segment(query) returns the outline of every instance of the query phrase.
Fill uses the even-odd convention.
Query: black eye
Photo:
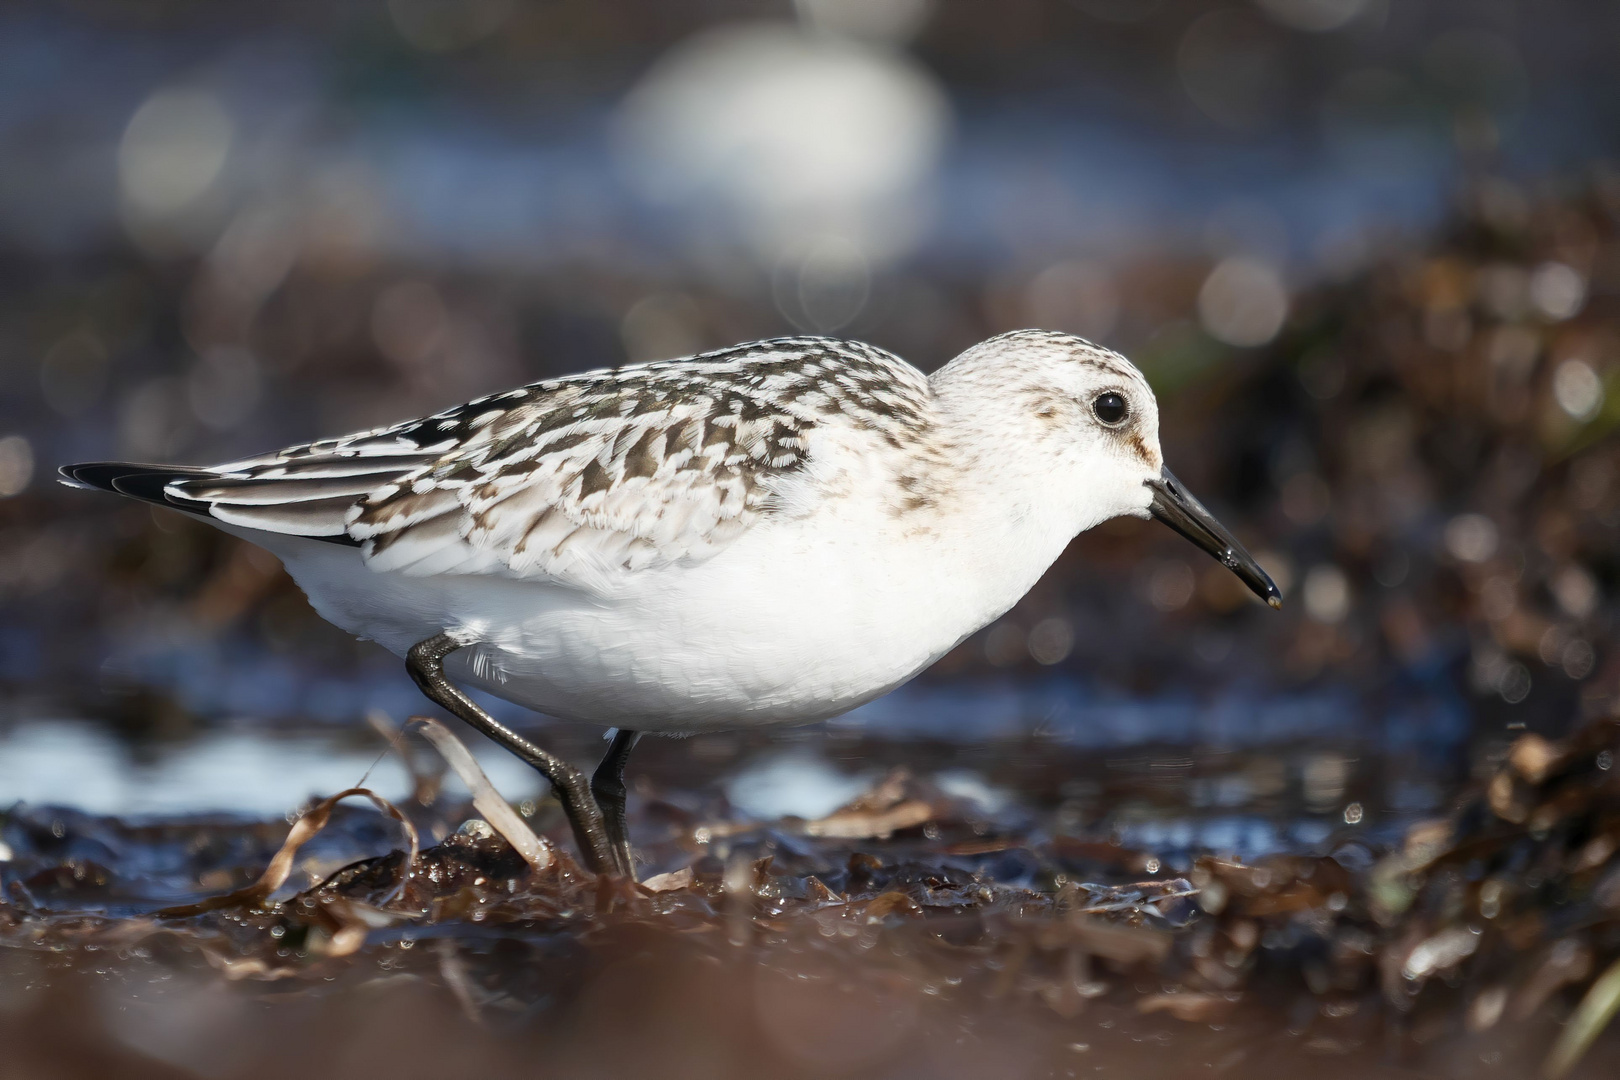
[[[1109,392],[1097,397],[1093,403],[1093,411],[1100,421],[1109,425],[1114,425],[1123,421],[1127,413],[1127,408],[1125,400],[1119,393]]]

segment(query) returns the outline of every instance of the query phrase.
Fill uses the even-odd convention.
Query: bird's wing
[[[783,483],[805,467],[807,437],[818,424],[849,424],[897,445],[927,422],[928,385],[922,374],[889,353],[859,343],[800,337],[759,342],[701,356],[544,381],[394,427],[301,446],[174,479],[163,490],[171,500],[205,505],[210,516],[244,527],[358,543],[370,567],[413,575],[472,573],[556,580],[596,589],[624,571],[707,557],[726,546],[772,509]]]

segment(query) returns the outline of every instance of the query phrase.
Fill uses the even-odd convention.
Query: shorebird
[[[1067,334],[1018,330],[975,345],[928,377],[893,354],[860,342],[811,337],[761,340],[701,355],[544,380],[416,420],[208,467],[99,462],[62,467],[65,483],[120,493],[195,515],[278,556],[322,617],[401,656],[424,695],[535,766],[554,786],[590,870],[634,877],[625,820],[624,764],[640,733],[813,722],[841,714],[903,684],[1016,603],[1077,534],[1117,515],[1154,516],[1212,554],[1274,608],[1281,594],[1256,561],[1163,466],[1156,399],[1139,370],[1119,354]],[[554,717],[617,729],[593,777],[496,721],[459,687],[466,684]]]

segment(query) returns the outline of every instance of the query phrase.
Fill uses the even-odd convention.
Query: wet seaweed
[[[1114,868],[1156,865],[1148,879],[1077,880],[1070,871],[1076,851],[1108,846],[1105,838],[1054,835],[1026,809],[987,822],[982,811],[899,769],[826,819],[761,823],[695,820],[650,855],[685,864],[634,884],[585,874],[563,848],[531,861],[479,816],[418,851],[408,814],[357,788],[320,801],[301,817],[252,883],[208,899],[125,914],[73,906],[86,890],[114,891],[119,872],[72,856],[50,865],[22,839],[7,870],[8,899],[0,905],[0,947],[48,955],[172,951],[197,957],[228,981],[319,989],[333,980],[365,986],[407,970],[446,989],[465,1015],[486,1026],[505,1013],[565,1010],[571,995],[555,958],[643,934],[677,942],[687,961],[728,965],[744,954],[759,966],[839,982],[850,965],[902,998],[912,992],[976,1008],[1032,1009],[1062,1026],[1105,1011],[1204,1029],[1274,1030],[1269,1003],[1289,1001],[1284,1024],[1310,1055],[1399,1061],[1432,1045],[1483,1045],[1499,1030],[1538,1044],[1547,1076],[1569,1075],[1613,1016],[1620,946],[1620,722],[1601,721],[1557,742],[1526,734],[1444,817],[1416,822],[1383,847],[1347,830],[1313,852],[1244,860],[1203,853],[1180,875],[1146,852],[1114,853]],[[366,795],[407,831],[408,847],[357,860],[278,901],[299,850],[332,824],[338,799]],[[440,821],[463,810],[441,797],[410,812]],[[418,941],[434,942],[423,968],[410,949]],[[1025,863],[997,861],[1016,851],[1037,871],[1006,873]],[[1548,1016],[1570,1018],[1561,1034],[1546,1031]],[[455,737],[441,727],[432,741],[441,748]]]

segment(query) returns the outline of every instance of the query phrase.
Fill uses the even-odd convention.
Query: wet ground
[[[1599,723],[1558,744],[1525,735],[1425,814],[1386,806],[1385,762],[1301,747],[1192,755],[1167,747],[1111,756],[1033,740],[985,746],[967,767],[951,747],[806,733],[784,750],[736,736],[652,741],[637,759],[632,807],[643,885],[599,881],[578,870],[554,803],[524,799],[515,818],[547,838],[527,860],[483,820],[419,732],[376,741],[412,780],[394,801],[311,805],[287,849],[288,820],[170,814],[123,819],[21,804],[0,819],[0,1020],[10,1076],[77,1076],[464,1075],[790,1077],[1244,1076],[1306,1066],[1325,1076],[1534,1076],[1552,1053],[1581,1057],[1570,1076],[1612,1076],[1620,1037],[1596,1034],[1620,995],[1620,727]],[[878,772],[846,805],[819,816],[761,819],[742,808],[793,804],[795,776],[858,778],[852,763]]]

